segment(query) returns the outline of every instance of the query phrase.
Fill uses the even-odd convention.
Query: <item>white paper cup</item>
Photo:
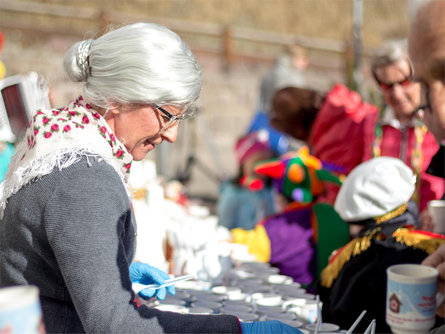
[[[436,295],[438,272],[435,268],[414,264],[401,264],[390,266],[387,270],[386,316],[386,321],[391,328],[393,333],[415,333],[417,334],[426,333],[433,327],[435,322],[436,300]]]
[[[275,274],[276,275],[271,275],[266,279],[268,283],[273,284],[284,284],[289,285],[293,283],[293,278],[285,275]]]
[[[277,294],[273,293],[255,293],[251,296],[255,304],[262,306],[281,306],[282,302],[283,302],[281,296]]]
[[[428,203],[428,210],[433,221],[434,226],[433,230],[435,233],[444,234],[445,236],[445,200],[433,200],[429,202]]]
[[[287,312],[294,313],[296,314],[297,318],[303,320],[308,323],[311,324],[315,323],[317,320],[318,315],[317,310],[317,304],[315,300],[305,300],[304,304],[297,306],[291,306],[287,311]],[[320,301],[320,305],[322,308],[322,304]]]
[[[45,329],[42,314],[39,297],[39,291],[37,287],[33,286],[16,286],[14,287],[0,288],[0,333],[25,333],[32,334],[45,333]]]

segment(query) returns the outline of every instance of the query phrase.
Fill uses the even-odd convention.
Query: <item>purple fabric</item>
[[[294,281],[306,284],[311,283],[314,278],[316,270],[316,261],[315,246],[313,240],[313,231],[311,225],[311,217],[312,207],[300,208],[287,211],[281,214],[270,217],[264,224],[271,246],[271,255],[270,264],[279,268],[281,274],[287,275],[293,277]]]

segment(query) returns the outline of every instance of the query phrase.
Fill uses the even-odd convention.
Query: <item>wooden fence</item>
[[[349,70],[352,66],[354,54],[352,48],[352,44],[347,41],[317,38],[228,26],[220,24],[199,23],[167,18],[150,17],[108,10],[77,7],[55,4],[26,1],[20,1],[0,0],[0,28],[4,31],[15,30],[42,35],[70,35],[78,37],[85,37],[89,35],[97,35],[103,32],[110,23],[115,25],[141,21],[158,23],[166,26],[173,30],[183,37],[195,52],[212,54],[218,57],[226,70],[238,62],[248,62],[252,63],[271,62],[281,51],[286,46],[297,43],[308,50],[310,66],[324,70],[342,71],[346,83]]]

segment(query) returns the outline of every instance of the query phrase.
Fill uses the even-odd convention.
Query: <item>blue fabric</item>
[[[266,334],[271,333],[271,334],[275,333],[294,334],[304,334],[300,330],[296,328],[276,320],[270,321],[254,322],[250,323],[240,322],[242,334]]]
[[[239,227],[248,230],[253,229],[256,224],[263,219],[275,213],[275,209],[273,191],[272,187],[265,187],[261,190],[255,192],[241,186],[225,180],[220,187],[220,194],[217,207],[217,212],[220,226],[221,225],[231,229]]]
[[[289,141],[286,135],[278,131],[270,125],[269,118],[266,112],[259,110],[255,115],[248,129],[248,133],[263,130],[267,131],[269,144],[272,149],[277,155],[281,155],[289,151]]]
[[[0,152],[0,182],[3,180],[7,171],[10,160],[14,153],[14,147],[11,143],[7,143],[3,151]]]

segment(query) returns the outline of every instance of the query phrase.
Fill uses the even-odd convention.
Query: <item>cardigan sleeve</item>
[[[45,207],[44,222],[50,246],[55,256],[66,287],[78,315],[86,332],[108,333],[121,332],[148,332],[152,333],[171,332],[187,332],[240,333],[237,317],[225,315],[187,315],[161,311],[144,306],[136,307],[129,277],[128,267],[133,256],[134,228],[132,223],[133,217],[131,206],[122,183],[117,174],[111,167],[103,162],[90,161],[88,167],[74,170],[62,170],[60,179]]]

